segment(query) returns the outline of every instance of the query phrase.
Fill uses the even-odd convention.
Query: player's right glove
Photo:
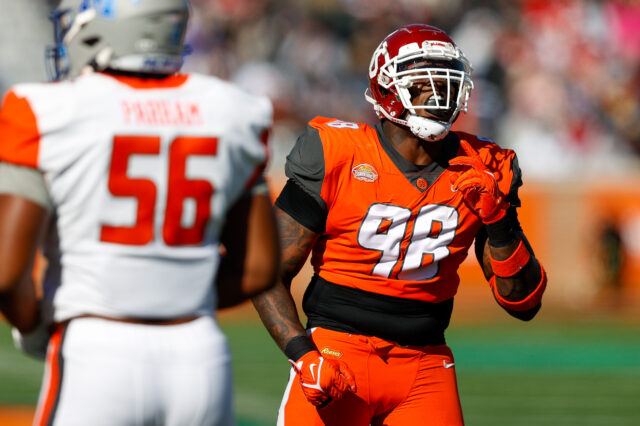
[[[321,408],[327,405],[333,400],[340,399],[346,390],[356,393],[356,385],[353,373],[344,361],[329,359],[322,357],[318,351],[314,350],[309,352],[304,355],[296,362],[289,360],[299,377],[303,392],[310,403]]]

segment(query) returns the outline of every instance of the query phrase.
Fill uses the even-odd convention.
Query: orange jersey
[[[445,160],[442,167],[435,167],[422,172],[408,173],[397,152],[385,141],[381,131],[362,123],[352,123],[318,116],[309,123],[310,128],[316,130],[322,145],[314,150],[312,138],[302,136],[288,158],[287,174],[327,209],[325,230],[314,247],[311,261],[316,274],[332,283],[382,295],[435,303],[450,299],[456,294],[459,282],[457,270],[464,259],[482,223],[477,215],[464,204],[462,192],[452,191],[451,178],[454,172]],[[474,148],[496,176],[501,193],[516,196],[520,178],[513,151],[501,148],[492,141],[461,132],[452,132],[445,146],[455,143],[451,156],[465,155],[458,140],[463,138]]]

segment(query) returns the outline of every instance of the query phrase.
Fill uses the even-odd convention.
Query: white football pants
[[[187,323],[176,325],[141,325],[94,318],[77,318],[53,335],[49,345],[44,377],[34,424],[98,426],[151,425],[183,426],[192,425],[233,425],[231,356],[226,339],[213,317],[205,316]]]

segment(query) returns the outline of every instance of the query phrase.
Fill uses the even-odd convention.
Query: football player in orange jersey
[[[183,61],[184,39],[189,13],[188,0],[62,0],[53,14],[56,44],[52,52],[56,83],[19,83],[5,95],[0,113],[0,310],[12,324],[17,345],[31,354],[46,355],[45,371],[34,424],[129,425],[234,425],[230,349],[214,313],[216,308],[232,306],[273,285],[278,276],[279,252],[275,215],[263,173],[268,154],[267,138],[273,115],[271,102],[212,76],[179,73]],[[30,276],[36,248],[41,248],[49,263],[43,283],[44,300],[38,304]]]
[[[289,179],[275,203],[283,250],[282,282],[252,300],[270,334],[294,366],[279,411],[279,425],[347,425],[354,426],[463,425],[452,353],[446,344],[444,334],[449,322],[459,281],[457,270],[475,239],[476,255],[498,304],[514,317],[527,321],[538,313],[547,278],[518,222],[516,208],[520,206],[518,190],[522,183],[516,155],[487,139],[449,129],[460,112],[465,111],[472,87],[470,63],[445,32],[428,25],[407,25],[388,35],[374,52],[369,69],[370,89],[364,94],[382,120],[375,126],[322,117],[313,119],[288,156],[285,170]],[[301,325],[290,291],[291,282],[310,254],[314,273],[301,303],[308,320],[306,328]]]

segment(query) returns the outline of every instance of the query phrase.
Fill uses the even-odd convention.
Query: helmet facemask
[[[59,80],[65,77],[68,73],[71,67],[67,48],[64,42],[65,37],[74,22],[74,12],[70,9],[57,9],[52,14],[50,18],[53,24],[54,36],[54,45],[48,46],[45,51],[47,72],[51,80]]]
[[[466,111],[466,105],[469,94],[466,90],[466,99],[462,99],[465,74],[460,61],[429,61],[422,59],[416,59],[399,63],[395,86],[399,97],[408,114],[418,114],[418,111],[422,111],[432,118],[440,121],[453,122],[460,111]]]

